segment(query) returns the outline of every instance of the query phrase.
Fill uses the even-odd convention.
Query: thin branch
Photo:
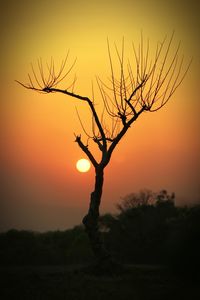
[[[79,114],[77,107],[75,107],[78,118],[82,128],[87,137],[92,139],[93,137],[88,134],[84,126]]]
[[[113,140],[113,141],[110,146],[108,150],[107,157],[106,166],[109,163],[111,156],[115,148],[119,142],[125,134],[130,127],[136,120],[139,116],[146,108],[144,107],[142,107],[140,111],[130,119],[122,129]]]
[[[111,55],[109,43],[108,39],[107,38],[107,43],[108,51],[109,59],[111,71],[111,75],[113,88],[114,98],[117,108],[118,106],[117,97],[116,93],[115,82],[114,73],[112,60]]]
[[[148,111],[152,112],[161,109],[168,101],[182,82],[186,75],[190,66],[191,62],[183,73],[183,59],[179,61],[180,42],[177,46],[173,55],[171,55],[171,50],[174,37],[173,32],[168,42],[166,36],[162,41],[158,43],[153,57],[150,60],[149,39],[146,43],[141,32],[139,45],[136,48],[132,43],[133,51],[133,66],[129,60],[125,61],[125,53],[124,38],[123,38],[120,52],[114,43],[115,57],[113,55],[107,38],[107,44],[110,72],[108,83],[103,81],[98,76],[96,79],[103,105],[103,109],[101,109],[99,115],[96,109],[94,99],[94,88],[92,82],[92,99],[78,94],[74,92],[76,77],[68,82],[65,89],[57,88],[58,84],[68,77],[76,62],[76,58],[71,66],[66,70],[69,52],[61,63],[58,72],[55,67],[52,57],[49,64],[44,65],[41,58],[37,60],[36,68],[31,64],[32,73],[28,75],[29,84],[17,81],[22,87],[42,93],[62,93],[78,100],[87,102],[91,111],[92,119],[92,135],[88,134],[77,110],[78,119],[85,134],[98,145],[102,155],[101,161],[98,163],[86,145],[82,142],[81,137],[76,135],[76,141],[80,147],[88,157],[96,169],[100,165],[104,167],[109,163],[111,156],[115,148],[131,126],[143,112]]]

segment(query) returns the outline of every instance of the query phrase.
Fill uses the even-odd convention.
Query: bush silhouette
[[[135,264],[163,264],[167,265],[180,275],[189,276],[193,280],[199,278],[200,262],[199,254],[200,252],[200,205],[189,207],[176,207],[174,203],[174,196],[170,195],[165,191],[156,194],[148,191],[145,197],[144,191],[140,194],[131,194],[133,198],[127,197],[123,198],[119,206],[119,213],[116,215],[107,214],[101,217],[99,221],[99,227],[107,247],[115,259],[122,263]],[[0,233],[0,264],[5,266],[8,265],[49,265],[80,264],[89,262],[94,260],[94,256],[91,250],[87,234],[81,225],[65,231],[52,231],[41,233],[26,231],[10,230],[4,233]],[[142,194],[142,201],[137,201]],[[143,202],[144,198],[152,201]]]

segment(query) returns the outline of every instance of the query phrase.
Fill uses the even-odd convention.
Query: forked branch
[[[90,109],[92,117],[92,133],[88,135],[78,113],[79,120],[84,131],[89,139],[93,140],[97,145],[102,154],[101,161],[98,163],[90,151],[87,145],[82,142],[80,134],[76,136],[76,141],[79,146],[91,161],[95,168],[99,165],[105,167],[110,160],[113,151],[128,129],[144,111],[152,112],[161,109],[169,100],[184,79],[191,63],[183,70],[183,58],[179,59],[180,42],[173,52],[172,47],[174,37],[173,33],[168,42],[166,37],[162,42],[158,42],[155,53],[151,55],[149,40],[145,43],[141,33],[141,39],[138,48],[133,45],[133,60],[125,59],[125,47],[123,38],[121,50],[115,45],[114,49],[115,57],[112,52],[109,41],[107,41],[109,65],[110,65],[110,75],[107,81],[104,81],[98,77],[96,79],[103,105],[102,112],[97,112],[94,102],[95,100],[93,85],[92,86],[92,100],[88,97],[80,95],[74,92],[74,88],[76,80],[76,75],[71,81],[67,78],[75,64],[76,60],[67,68],[69,52],[57,71],[53,59],[45,66],[40,58],[37,62],[37,71],[31,64],[32,74],[28,74],[29,82],[26,84],[16,81],[23,87],[43,93],[62,93],[73,98],[86,102]],[[61,89],[56,86],[65,80],[67,83],[67,89]]]

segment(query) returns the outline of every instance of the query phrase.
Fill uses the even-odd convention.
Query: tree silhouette
[[[92,98],[80,95],[74,92],[76,77],[68,82],[68,86],[65,90],[57,87],[60,82],[67,79],[75,63],[75,60],[66,71],[68,56],[62,62],[59,71],[56,72],[53,58],[45,68],[41,59],[38,62],[37,68],[32,67],[32,73],[28,75],[29,83],[25,84],[18,81],[25,88],[44,93],[61,93],[84,102],[89,106],[91,112],[92,122],[91,134],[87,133],[80,118],[81,125],[88,137],[88,141],[92,140],[98,146],[101,156],[99,162],[95,157],[91,151],[88,143],[83,142],[81,135],[77,135],[75,140],[79,146],[89,159],[94,167],[95,171],[95,185],[90,197],[90,203],[88,212],[82,221],[88,234],[94,254],[100,264],[110,261],[110,255],[106,250],[102,241],[98,225],[99,213],[99,208],[101,201],[104,178],[104,170],[109,163],[113,152],[118,144],[131,126],[138,118],[142,113],[158,111],[165,105],[184,79],[189,66],[183,70],[183,59],[179,57],[180,43],[174,48],[172,47],[174,33],[169,39],[165,38],[162,42],[158,42],[153,55],[150,55],[150,51],[149,40],[145,41],[142,35],[139,45],[136,49],[133,43],[133,62],[127,59],[125,62],[125,54],[124,39],[120,51],[115,44],[112,52],[108,41],[107,41],[110,70],[110,76],[107,82],[103,81],[98,77],[96,79],[103,105],[103,110],[98,112],[96,108],[94,92]]]
[[[121,212],[123,212],[133,208],[141,206],[153,205],[157,205],[164,203],[174,203],[175,195],[175,193],[169,194],[166,190],[162,190],[156,193],[148,189],[144,189],[137,193],[132,193],[127,195],[121,199],[122,201],[116,205],[118,210]]]

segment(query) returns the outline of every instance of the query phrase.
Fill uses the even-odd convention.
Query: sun
[[[90,162],[88,161],[90,160],[84,159],[79,159],[76,164],[76,167],[78,171],[84,173],[84,172],[88,172],[91,166]]]

